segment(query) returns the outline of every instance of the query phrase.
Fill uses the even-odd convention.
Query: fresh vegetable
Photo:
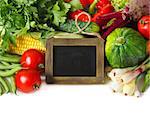
[[[146,57],[146,40],[136,31],[130,28],[119,28],[115,30],[107,37],[107,40],[105,50],[107,59],[110,65],[114,68],[119,68],[130,67],[135,66],[142,62]]]
[[[16,85],[18,89],[19,90],[26,93],[32,92],[38,89],[39,89],[39,88],[41,84],[41,80],[39,71],[32,69],[28,69],[26,70],[22,70],[17,73],[15,77]]]
[[[46,48],[45,43],[41,42],[41,33],[35,32],[31,32],[33,33],[30,33],[20,36],[16,39],[16,46],[12,45],[10,45],[10,47],[9,51],[12,53],[16,54],[21,55],[27,50],[33,48],[31,49],[36,49],[42,52],[45,52],[46,50]]]
[[[16,94],[16,90],[17,90],[15,82],[15,80],[14,76],[9,76],[11,77],[6,77],[5,80],[6,81],[9,88],[9,91],[12,93]]]
[[[81,0],[72,0],[68,3],[71,5],[71,11],[75,11],[81,9],[83,9],[83,7],[80,1]]]
[[[110,1],[108,0],[94,0],[94,2],[90,5],[89,9],[89,13],[94,14],[96,10],[96,15],[98,13],[102,15],[105,14],[112,12],[113,12],[114,9],[113,6],[112,6]]]
[[[0,55],[0,61],[2,61],[14,63],[18,63],[20,61],[20,57],[18,57],[20,56],[16,57],[11,56],[13,57],[9,57],[4,54],[5,55]]]
[[[137,83],[139,79],[140,76],[144,74],[144,72],[150,69],[150,58],[148,57],[141,65],[137,67],[137,66],[126,68],[121,69],[119,68],[112,69],[112,71],[108,73],[108,75],[111,79],[112,81],[111,86],[111,90],[112,88],[113,92],[117,92],[122,93],[125,95],[131,96],[134,95],[137,97],[139,97],[141,93],[140,92],[137,86]]]
[[[150,85],[150,69],[149,72],[148,70],[144,80],[144,84],[142,90],[142,92],[146,92],[145,91]]]
[[[139,31],[145,38],[150,39],[150,16],[144,16],[139,20],[138,25],[138,29]]]
[[[20,58],[18,55],[12,55],[8,53],[2,52],[0,54],[0,59],[1,57],[0,62],[0,95],[3,95],[5,93],[12,93],[16,94],[16,89],[17,91],[14,79],[14,74],[15,76],[16,72],[22,69],[21,65],[19,64]]]
[[[12,44],[16,45],[16,38],[20,36],[25,34],[30,31],[30,32],[34,32],[36,31],[41,33],[41,38],[45,40],[46,39],[50,36],[51,32],[53,32],[55,26],[59,26],[60,23],[64,23],[65,22],[67,18],[67,14],[71,7],[72,6],[68,3],[66,3],[62,0],[55,0],[57,1],[51,0],[20,0],[1,0],[0,3],[1,7],[0,5],[0,35],[2,43],[2,49],[5,51],[9,49],[9,45]]]
[[[123,93],[125,96],[129,96],[127,95],[132,96],[134,94],[136,87],[136,79],[134,79],[134,80],[129,83],[130,84],[125,84],[123,87]]]
[[[121,10],[123,10],[126,6],[128,4],[129,0],[111,0],[111,2],[116,11]]]
[[[68,20],[67,22],[61,25],[60,25],[59,29],[62,31],[65,31],[71,33],[78,32],[79,31],[76,25],[74,20]],[[93,22],[89,23],[91,24],[83,31],[91,33],[92,32],[99,32],[100,30],[99,26],[97,24]],[[78,21],[78,24],[80,28],[83,28],[86,24],[86,22],[84,22]]]
[[[23,67],[33,69],[40,69],[44,67],[44,65],[45,59],[44,54],[39,51],[35,49],[30,49],[26,51],[25,51],[22,56],[21,59],[20,63],[21,63]]]
[[[82,3],[83,8],[85,8],[85,9],[89,7],[90,5],[90,1],[88,0],[80,0],[81,5]]]
[[[75,12],[70,12],[69,14],[69,18],[72,19],[74,19],[74,21],[78,14],[80,14],[82,12],[83,12],[85,11],[78,9],[80,10],[73,11]],[[84,22],[88,22],[89,21],[89,17],[88,19],[87,15],[83,14],[80,16],[79,16],[78,20]]]
[[[2,86],[0,87],[3,87],[6,93],[10,92],[9,91],[9,88],[4,79],[0,76],[0,82]],[[2,95],[2,94],[1,93],[1,95]]]
[[[18,66],[10,70],[4,71],[0,71],[0,77],[8,77],[13,75],[18,71],[22,69],[22,67],[20,66]]]

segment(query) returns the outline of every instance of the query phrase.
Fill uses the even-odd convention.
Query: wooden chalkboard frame
[[[67,39],[63,38],[50,38],[52,39],[48,39],[46,46],[47,49],[46,54],[45,72],[46,76],[46,82],[49,84],[97,84],[104,83],[104,42],[99,40],[98,38],[75,38],[77,39],[71,38]],[[96,76],[94,77],[81,77],[83,76],[74,77],[70,76],[60,77],[56,76],[58,77],[53,76],[53,47],[56,46],[96,46]]]

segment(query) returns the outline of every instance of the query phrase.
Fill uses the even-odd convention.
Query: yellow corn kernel
[[[16,54],[22,55],[26,50],[31,49],[36,49],[42,52],[45,52],[46,50],[45,45],[41,42],[40,41],[40,40],[35,38],[34,36],[34,38],[29,34],[25,34],[27,35],[19,36],[16,41],[16,46],[12,45],[10,45],[10,52]]]

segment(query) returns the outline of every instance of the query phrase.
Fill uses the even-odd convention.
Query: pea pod
[[[0,76],[3,77],[7,77],[11,76],[17,72],[18,71],[22,69],[22,67],[20,66],[17,67],[10,70],[4,71],[0,71]]]
[[[1,84],[4,88],[6,93],[10,92],[9,91],[9,89],[5,81],[1,76],[0,78],[0,82]]]
[[[13,76],[9,77],[6,77],[5,80],[6,81],[9,88],[9,91],[15,94],[16,94],[16,89],[17,91],[16,87],[15,80]]]

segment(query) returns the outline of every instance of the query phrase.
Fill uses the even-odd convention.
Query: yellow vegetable
[[[30,49],[36,49],[42,52],[45,52],[46,50],[45,46],[41,41],[40,43],[39,36],[40,38],[39,33],[34,33],[30,34],[32,33],[24,35],[18,37],[16,41],[16,46],[12,45],[10,45],[10,52],[13,53],[21,55],[27,50]]]

